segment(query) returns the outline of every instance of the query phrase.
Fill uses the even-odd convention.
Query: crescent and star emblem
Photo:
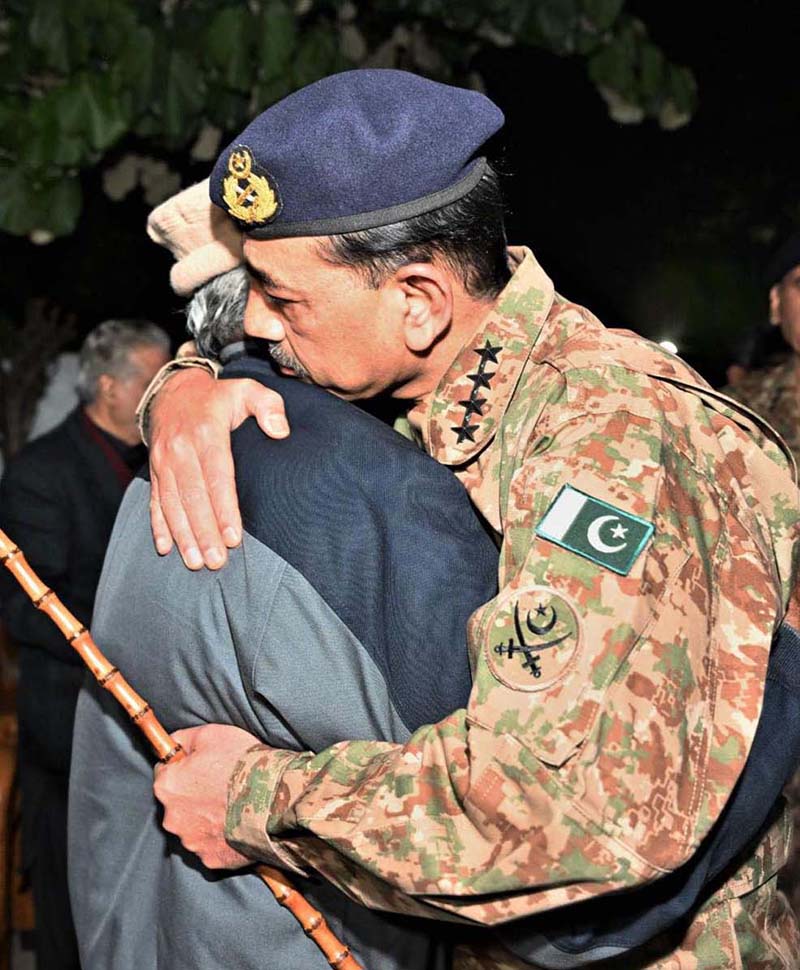
[[[541,675],[538,652],[554,647],[561,643],[568,638],[569,633],[546,642],[537,642],[530,644],[526,642],[520,619],[519,602],[514,607],[514,623],[518,641],[516,645],[511,638],[508,643],[495,645],[494,650],[496,654],[505,654],[510,659],[517,653],[524,654],[525,660],[521,666],[538,679]],[[543,624],[537,624],[532,620],[529,612],[525,621],[528,630],[538,636],[544,636],[553,629],[558,619],[558,615],[554,607],[550,606],[546,608],[539,602],[536,609],[536,614],[546,616],[549,609],[551,615],[549,620]]]
[[[623,539],[627,533],[628,529],[622,525],[618,516],[612,515],[602,515],[592,521],[587,530],[587,538],[592,547],[599,552],[608,554],[618,552],[627,547],[627,541],[611,545],[600,538],[600,530],[603,525],[612,521],[618,522],[611,531],[611,537],[619,539]]]
[[[551,613],[551,618],[546,624],[537,624],[531,621],[529,614],[526,622],[530,630],[539,637],[553,629],[557,621],[558,615],[552,606],[545,608],[541,603],[537,605],[536,616],[546,616],[549,609]]]
[[[564,484],[534,529],[536,536],[619,574],[626,577],[654,534],[655,527],[653,522],[595,497],[568,484]],[[624,497],[628,504],[630,497]]]
[[[578,647],[580,623],[576,611],[563,595],[551,588],[535,586],[509,596],[500,606],[486,646],[489,666],[494,676],[508,686],[518,690],[541,690],[557,681],[570,667]]]

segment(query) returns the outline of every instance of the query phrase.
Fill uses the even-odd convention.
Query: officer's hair
[[[488,164],[486,172],[475,187],[463,197],[439,209],[390,225],[326,237],[320,248],[320,255],[330,263],[351,267],[361,274],[372,288],[379,288],[390,275],[403,266],[416,262],[431,262],[438,256],[455,272],[470,296],[479,299],[495,298],[509,280],[504,222],[504,203],[498,175]]]
[[[241,266],[217,276],[196,291],[186,309],[187,327],[194,339],[201,356],[217,359],[222,348],[244,338],[244,315],[249,289],[249,276],[246,269]]]
[[[97,397],[100,376],[104,374],[123,379],[135,376],[137,367],[130,361],[130,352],[143,346],[156,346],[169,352],[170,342],[168,335],[158,326],[146,320],[107,320],[96,327],[87,335],[80,350],[78,375],[76,388],[80,401],[85,404],[92,403]]]

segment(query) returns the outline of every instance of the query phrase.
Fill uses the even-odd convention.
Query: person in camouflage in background
[[[800,461],[800,230],[789,237],[773,254],[765,269],[764,278],[769,294],[769,316],[772,327],[780,329],[786,352],[781,359],[768,362],[767,366],[749,372],[736,383],[725,388],[725,392],[741,402],[767,420],[783,438],[794,454],[796,462]]]
[[[467,629],[475,680],[468,708],[418,730],[406,744],[347,740],[316,754],[273,750],[238,729],[212,725],[182,733],[214,748],[214,758],[159,769],[155,787],[175,833],[210,866],[224,866],[228,848],[296,870],[315,869],[367,906],[496,926],[536,913],[557,914],[616,891],[630,891],[690,865],[717,827],[745,766],[760,717],[770,645],[793,604],[800,512],[794,462],[780,439],[753,416],[714,392],[683,362],[631,333],[606,330],[590,312],[560,297],[529,249],[505,249],[496,178],[476,152],[503,120],[487,98],[395,72],[357,71],[323,80],[271,107],[223,152],[211,177],[212,199],[240,223],[253,280],[245,329],[272,342],[280,368],[352,399],[388,390],[409,402],[408,431],[434,458],[452,468],[501,544],[499,595],[474,613]],[[198,371],[175,376],[147,401],[157,499],[152,515],[158,548],[169,550],[168,524],[189,566],[223,562],[213,509],[230,544],[237,525],[219,491],[221,435],[249,411],[282,430],[274,399]],[[677,933],[620,957],[625,968],[795,968],[800,934],[775,879],[786,858],[789,826],[783,806],[767,804],[757,834],[708,890]],[[586,965],[588,958],[569,963],[528,962],[504,949],[462,950],[459,968]],[[215,507],[197,486],[203,476],[213,484]],[[246,179],[254,172],[271,190]]]
[[[795,232],[778,247],[767,264],[764,275],[769,294],[769,314],[771,326],[780,328],[787,352],[782,359],[745,375],[737,384],[725,388],[726,392],[766,419],[781,435],[792,452],[796,462],[800,463],[800,232]],[[780,884],[789,897],[796,914],[800,917],[800,774],[797,774],[786,792],[794,815],[794,842],[790,859],[781,874]]]

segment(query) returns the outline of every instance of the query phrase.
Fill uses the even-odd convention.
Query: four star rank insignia
[[[473,443],[475,433],[480,426],[479,422],[472,421],[474,415],[479,417],[483,415],[483,407],[486,403],[486,398],[481,396],[481,391],[490,389],[491,381],[497,371],[487,371],[489,363],[498,364],[498,356],[503,347],[497,346],[492,346],[488,338],[483,348],[475,348],[474,352],[481,358],[477,370],[467,376],[473,383],[473,388],[469,398],[459,401],[459,405],[465,408],[465,413],[461,425],[454,426],[450,429],[457,434],[457,444],[461,444],[465,439]]]

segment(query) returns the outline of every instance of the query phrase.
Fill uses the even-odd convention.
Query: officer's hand
[[[230,847],[224,837],[228,784],[237,764],[248,750],[258,743],[258,739],[237,727],[213,724],[176,731],[173,736],[182,746],[187,755],[180,760],[166,765],[158,765],[155,770],[154,793],[164,807],[163,827],[179,838],[184,847],[198,856],[206,867],[213,869],[238,869],[254,862]]]
[[[289,432],[283,402],[278,394],[255,381],[244,379],[216,381],[203,370],[192,368],[174,373],[154,398],[150,411],[151,525],[157,550],[161,555],[170,552],[174,540],[186,565],[191,569],[220,568],[227,559],[227,550],[241,542],[241,527],[229,433],[250,416],[254,416],[264,433],[274,438],[286,437]]]

